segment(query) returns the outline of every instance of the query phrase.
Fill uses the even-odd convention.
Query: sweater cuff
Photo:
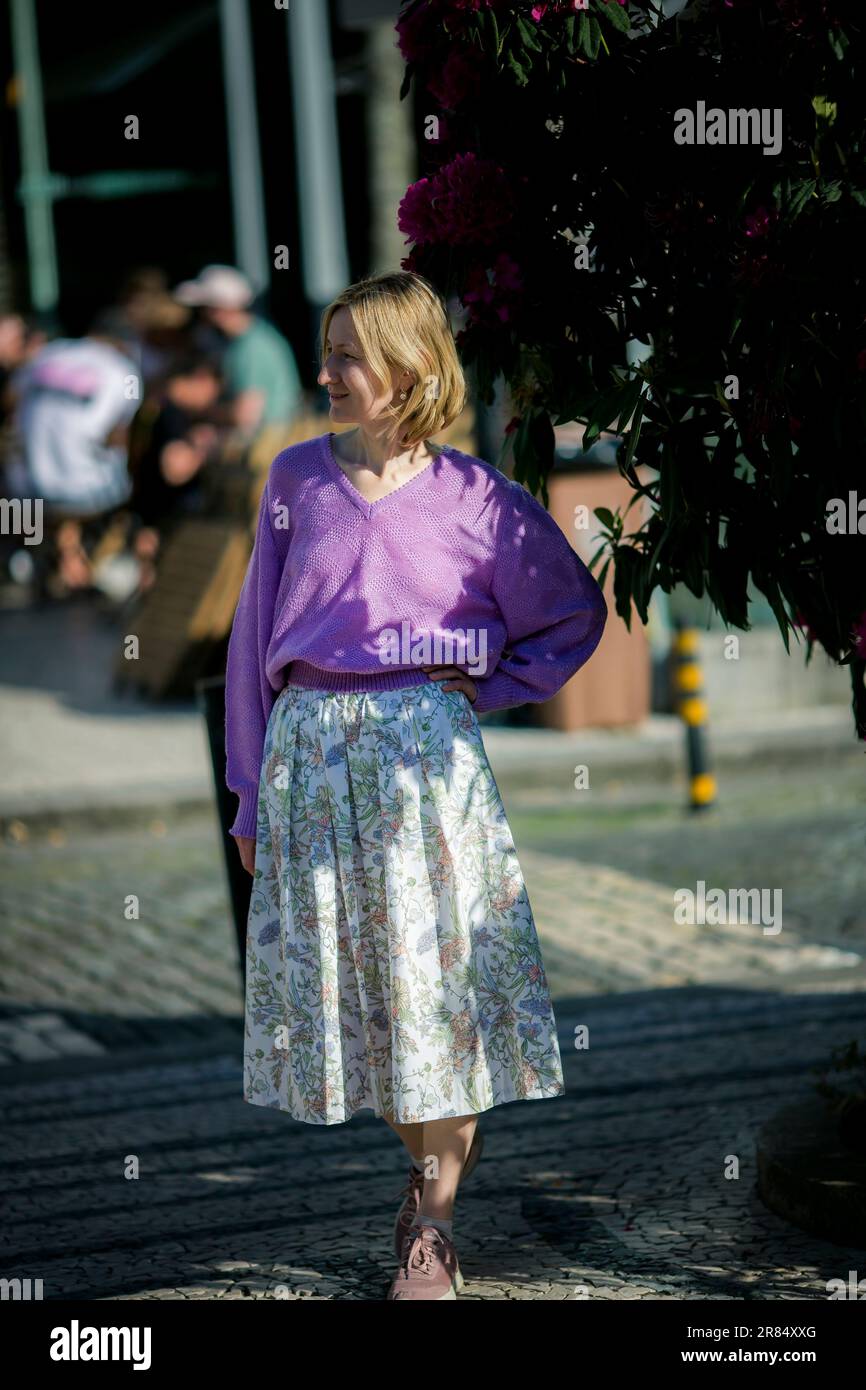
[[[504,673],[495,671],[490,676],[474,678],[477,690],[476,698],[471,707],[479,714],[502,708],[508,707],[509,702],[506,683],[501,679]]]
[[[256,839],[257,835],[258,790],[251,789],[242,793],[238,793],[239,801],[239,808],[234,823],[229,831],[229,835]]]

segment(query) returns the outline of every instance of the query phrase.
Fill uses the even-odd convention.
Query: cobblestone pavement
[[[825,1299],[827,1282],[863,1265],[863,1253],[816,1240],[768,1213],[755,1193],[754,1138],[763,1120],[810,1089],[808,1072],[864,1028],[863,870],[849,870],[859,811],[847,793],[810,819],[802,798],[781,797],[770,815],[731,804],[712,832],[651,812],[571,826],[507,799],[553,990],[567,1089],[561,1098],[496,1107],[484,1116],[485,1156],[460,1194],[454,1226],[469,1299]],[[218,842],[212,821],[159,822],[118,833],[40,837],[2,849],[0,908],[8,924],[0,951],[0,1101],[4,1234],[0,1274],[43,1279],[46,1299],[241,1298],[381,1299],[393,1274],[389,1235],[405,1168],[394,1133],[366,1111],[346,1125],[317,1128],[244,1103],[241,1097],[241,993]],[[770,937],[757,926],[675,926],[672,892],[698,875],[714,883],[785,885],[785,929]],[[836,893],[830,915],[813,917],[815,877]],[[589,1049],[574,1048],[575,1027],[589,1026]],[[139,897],[140,920],[125,917],[129,894]],[[739,1178],[724,1177],[729,1155],[739,1158]]]
[[[568,1090],[555,1100],[499,1106],[482,1117],[486,1138],[484,1157],[458,1197],[455,1228],[468,1299],[814,1299],[826,1297],[826,1282],[862,1265],[862,1254],[814,1239],[774,1217],[755,1195],[754,1135],[763,1118],[804,1089],[803,1073],[862,1024],[861,997],[719,990],[634,994],[556,1004]],[[178,1041],[158,1059],[115,1054],[110,1067],[88,1059],[64,1074],[39,1063],[0,1083],[3,1111],[3,1275],[42,1278],[47,1299],[245,1298],[382,1299],[394,1270],[388,1242],[404,1168],[392,1131],[366,1112],[346,1125],[315,1128],[241,1100],[237,1046],[203,1044],[193,1058]],[[590,1027],[591,1047],[579,1054],[567,1044],[578,1021]],[[731,1154],[740,1158],[739,1179],[723,1177]],[[124,1176],[134,1155],[140,1166],[137,1181]]]

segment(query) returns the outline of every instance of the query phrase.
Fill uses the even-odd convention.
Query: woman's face
[[[392,370],[390,391],[382,392],[363,356],[354,328],[350,310],[341,306],[332,317],[325,345],[325,362],[317,378],[320,385],[327,387],[330,399],[330,417],[341,423],[363,426],[371,424],[382,416],[385,410],[397,398],[400,388],[400,373]]]

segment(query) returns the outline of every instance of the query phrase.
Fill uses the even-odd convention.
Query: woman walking
[[[460,415],[466,392],[444,305],[428,281],[409,271],[369,277],[344,291],[323,313],[320,383],[328,388],[332,421],[355,428],[290,446],[274,459],[261,499],[254,548],[235,615],[228,651],[226,682],[227,784],[240,798],[232,833],[253,883],[247,935],[244,1099],[313,1124],[339,1124],[366,1107],[388,1123],[407,1149],[411,1166],[394,1227],[395,1276],[388,1299],[453,1299],[462,1285],[453,1234],[455,1192],[480,1155],[479,1113],[509,1101],[553,1098],[565,1090],[555,1020],[530,904],[503,805],[482,743],[478,713],[550,698],[590,656],[601,638],[607,610],[600,588],[549,514],[529,492],[483,460],[429,441]]]

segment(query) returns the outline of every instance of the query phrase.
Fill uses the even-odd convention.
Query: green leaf
[[[614,531],[615,521],[613,512],[609,508],[601,506],[593,509],[595,515],[609,531]]]
[[[590,56],[589,33],[589,16],[582,10],[579,17],[578,40],[580,46],[587,55]]]
[[[814,96],[812,99],[812,105],[817,117],[826,120],[830,126],[835,122],[837,114],[837,103],[831,101],[825,96]]]
[[[488,21],[492,27],[494,39],[495,50],[497,57],[500,55],[503,41],[503,36],[500,35],[494,10],[491,9],[486,12],[488,17]]]
[[[528,81],[526,70],[518,60],[516,55],[513,49],[509,49],[507,56],[508,65],[511,69],[519,85],[523,86],[527,85]]]
[[[588,567],[591,571],[599,558],[607,551],[609,544],[609,540],[606,538],[593,555],[588,563]]]
[[[545,508],[549,505],[547,478],[553,466],[555,455],[555,435],[548,411],[542,410],[534,413],[530,420],[529,433],[530,444],[534,455],[537,474],[541,484],[541,492]]]
[[[632,421],[624,460],[621,472],[627,475],[630,469],[640,433],[644,407],[644,399],[642,395],[637,403]]]
[[[626,394],[633,388],[634,382],[628,382],[624,385],[621,383],[596,399],[590,412],[582,446],[583,450],[587,451],[597,439],[602,431],[607,429],[622,409]]]
[[[602,39],[601,28],[598,21],[594,16],[589,19],[589,25],[588,29],[589,33],[587,52],[592,59],[596,59],[601,45]]]
[[[792,198],[788,209],[791,219],[797,217],[802,210],[809,198],[815,195],[817,179],[806,179],[795,185]]]
[[[631,583],[633,551],[627,547],[619,547],[616,552],[614,571],[614,589],[615,609],[619,616],[623,618],[627,628],[630,628],[632,590]]]
[[[643,380],[640,376],[628,383],[622,394],[617,421],[617,433],[623,433],[634,412],[642,392]]]
[[[843,31],[836,32],[833,28],[828,32],[828,39],[835,57],[840,61],[844,58],[847,49],[849,45],[849,40]]]
[[[555,452],[555,437],[553,427],[547,411],[536,409],[525,414],[514,434],[515,479],[535,495],[540,488],[543,504],[548,505],[546,478],[553,465]]]
[[[790,653],[789,630],[790,625],[789,618],[782,599],[778,584],[769,574],[761,573],[755,571],[753,576],[756,585],[764,594],[776,618],[786,650]]]
[[[537,52],[542,52],[542,46],[539,42],[534,26],[524,18],[518,16],[517,23],[518,30],[526,47]]]
[[[615,0],[610,0],[610,4],[603,1],[599,12],[616,28],[622,32],[628,32],[631,26],[626,6],[622,6]]]

